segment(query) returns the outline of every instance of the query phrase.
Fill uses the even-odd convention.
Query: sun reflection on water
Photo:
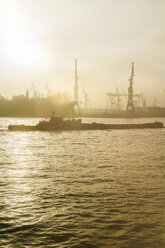
[[[79,247],[87,234],[87,248],[91,240],[96,243],[96,247],[107,247],[107,243],[113,247],[113,239],[117,242],[116,247],[125,247],[126,240],[133,238],[140,248],[142,239],[147,243],[147,247],[151,247],[150,243],[160,239],[159,247],[164,248],[164,224],[164,214],[162,210],[164,206],[164,185],[163,162],[164,150],[159,148],[164,146],[164,133],[157,138],[160,132],[147,130],[144,133],[137,131],[89,132],[65,132],[61,133],[35,132],[6,132],[2,137],[2,148],[0,160],[1,183],[0,202],[1,209],[0,216],[5,223],[4,230],[11,234],[8,240],[24,247],[28,239],[30,247],[40,247],[37,240],[38,234],[49,248],[50,236],[52,241],[55,235],[64,245],[67,236],[68,242],[72,242],[75,233],[76,237],[80,237],[80,242],[74,243],[74,247]],[[4,247],[7,247],[7,240],[3,239]],[[143,136],[143,146],[140,145]],[[34,245],[32,238],[36,241]]]

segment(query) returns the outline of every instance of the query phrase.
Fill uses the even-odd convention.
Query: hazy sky
[[[45,82],[48,81],[49,86],[53,91],[66,90],[72,93],[74,80],[74,59],[78,57],[78,67],[80,94],[84,86],[89,94],[91,102],[97,106],[102,103],[104,105],[106,92],[112,92],[118,87],[119,91],[127,92],[128,84],[128,79],[130,76],[131,62],[135,62],[135,92],[139,93],[143,92],[146,96],[149,104],[153,104],[153,99],[158,99],[158,105],[165,105],[165,0],[0,0],[0,94],[9,97],[14,94],[21,94],[25,92],[26,88],[30,89],[33,81],[39,91],[44,92]]]

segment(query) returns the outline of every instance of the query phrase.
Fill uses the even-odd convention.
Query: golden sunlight
[[[32,42],[32,38],[29,31],[27,23],[27,18],[22,14],[22,10],[20,6],[16,4],[12,4],[12,2],[5,2],[3,3],[4,11],[2,14],[2,38],[4,45],[4,50],[6,58],[7,58],[14,63],[18,65],[35,65],[39,59],[40,55],[38,47],[36,47],[34,42]]]
[[[6,48],[6,54],[9,59],[13,62],[17,64],[28,65],[32,65],[35,63],[39,56],[39,52],[37,55],[37,50],[35,46],[31,43],[18,37],[14,41],[12,40],[7,43]]]

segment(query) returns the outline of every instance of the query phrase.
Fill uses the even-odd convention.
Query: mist
[[[70,94],[73,94],[74,77],[74,59],[78,57],[79,95],[84,87],[89,94],[91,105],[105,106],[105,96],[107,92],[114,92],[117,86],[121,92],[127,92],[132,60],[135,64],[135,78],[134,89],[136,93],[143,93],[146,97],[148,105],[152,105],[155,98],[159,106],[165,106],[164,95],[164,83],[165,73],[164,69],[165,59],[164,43],[165,39],[165,2],[162,0],[132,1],[128,0],[106,1],[94,0],[88,1],[72,0],[68,1],[48,0],[38,0],[34,1],[28,0],[21,1],[17,0],[9,1],[4,1],[0,0],[0,13],[1,17],[0,26],[1,38],[0,55],[0,84],[1,94],[8,97],[25,92],[27,88],[30,89],[33,81],[39,91],[43,92],[45,82],[49,81],[49,86],[53,92],[66,91]]]

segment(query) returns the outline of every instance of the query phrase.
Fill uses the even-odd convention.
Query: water
[[[7,132],[7,125],[13,123],[37,124],[38,119],[24,119],[0,118],[0,222],[0,248],[21,248],[28,247],[47,248],[51,247],[64,248],[132,248],[136,247],[149,248],[165,248],[165,139],[165,129],[125,130],[80,131],[58,132]],[[150,121],[156,121],[151,119],[104,119],[96,121],[107,122],[133,123]],[[165,119],[158,119],[165,122]]]

